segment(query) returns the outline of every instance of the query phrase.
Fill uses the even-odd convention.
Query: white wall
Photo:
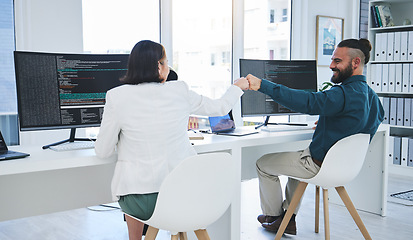
[[[16,50],[42,51],[59,52],[83,52],[82,27],[82,0],[15,0],[15,13],[16,35]]]
[[[316,16],[319,15],[337,17],[344,19],[344,32],[343,39],[350,38],[358,38],[359,24],[360,0],[331,0],[327,1],[323,0],[293,0],[292,35],[292,59],[315,59],[316,53]],[[323,82],[330,80],[332,73],[328,66],[319,66],[317,70],[318,72],[318,81],[319,85]]]

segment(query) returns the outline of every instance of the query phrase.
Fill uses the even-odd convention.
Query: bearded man
[[[331,81],[336,85],[325,91],[312,93],[301,90],[295,90],[269,81],[264,79],[260,79],[250,74],[246,77],[250,84],[250,90],[259,91],[270,96],[275,101],[297,112],[313,115],[320,115],[309,148],[296,152],[286,152],[266,154],[257,160],[256,165],[259,181],[259,185],[262,214],[258,216],[258,220],[265,229],[276,232],[279,227],[298,184],[298,180],[289,178],[286,187],[284,201],[279,179],[279,175],[287,175],[302,178],[312,178],[317,174],[330,147],[339,140],[353,134],[362,133],[370,134],[372,138],[383,119],[384,111],[377,95],[368,85],[363,74],[363,69],[370,59],[371,43],[366,39],[346,39],[339,43],[333,54],[330,69],[334,72]],[[299,209],[299,203],[284,233],[295,235],[297,231],[295,217]]]

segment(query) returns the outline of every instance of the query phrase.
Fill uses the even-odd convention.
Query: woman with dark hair
[[[103,118],[99,134],[95,146],[95,150],[98,157],[107,157],[115,153],[116,148],[118,158],[112,182],[112,195],[119,203],[123,211],[140,219],[146,220],[150,218],[154,210],[159,189],[164,178],[171,171],[184,159],[196,153],[189,140],[187,133],[189,114],[212,116],[218,116],[227,114],[239,99],[245,89],[249,89],[249,82],[244,78],[238,79],[220,99],[213,100],[189,90],[184,81],[166,81],[169,71],[168,62],[164,47],[160,44],[150,41],[140,41],[134,47],[129,57],[128,69],[125,77],[120,80],[125,84],[107,92]],[[133,218],[126,216],[129,234],[129,239],[141,239],[143,224]]]

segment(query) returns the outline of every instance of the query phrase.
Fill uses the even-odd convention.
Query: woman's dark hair
[[[372,48],[370,41],[366,39],[362,38],[360,39],[347,39],[340,42],[337,47],[346,47],[356,49],[358,49],[362,51],[364,55],[364,64],[367,64],[369,61],[370,56],[370,52]]]
[[[158,62],[165,57],[165,51],[164,47],[160,44],[149,40],[144,40],[137,43],[133,48],[129,56],[128,64],[128,68],[125,76],[119,80],[123,83],[130,84],[138,84],[146,82],[162,82],[162,79],[160,79],[158,68]]]

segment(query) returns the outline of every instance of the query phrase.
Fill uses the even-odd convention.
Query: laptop
[[[240,136],[244,136],[254,134],[259,132],[260,131],[254,129],[254,128],[245,127],[237,128],[235,127],[235,123],[232,116],[232,115],[231,111],[229,114],[223,116],[209,117],[210,126],[211,128],[211,132],[216,134],[223,135]]]
[[[1,130],[0,132],[0,161],[5,160],[15,159],[19,158],[23,158],[29,156],[30,154],[20,152],[12,151],[8,150],[7,146],[1,133]]]

